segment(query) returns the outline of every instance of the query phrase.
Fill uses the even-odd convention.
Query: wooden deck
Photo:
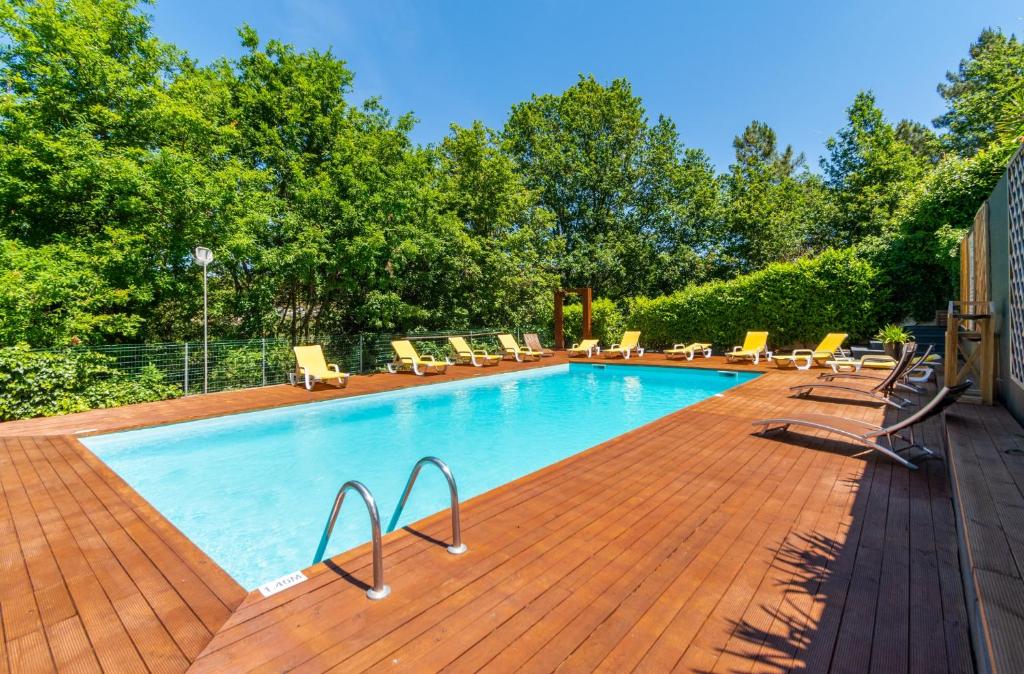
[[[974,642],[982,670],[1000,673],[1024,672],[1024,429],[1001,407],[965,406],[950,416],[947,430],[949,459],[963,553],[963,569],[972,620]]]
[[[874,406],[788,398],[786,388],[816,374],[769,370],[769,374],[463,503],[462,515],[467,554],[452,557],[440,543],[451,535],[443,512],[384,538],[384,558],[391,597],[371,603],[363,593],[371,574],[368,545],[305,571],[310,580],[269,598],[243,591],[67,432],[95,432],[425,383],[408,375],[354,378],[347,392],[276,387],[1,426],[0,456],[3,493],[0,594],[3,631],[1,662],[14,671],[40,671],[54,665],[174,671],[320,671],[400,670],[650,671],[973,672],[949,481],[943,460],[926,461],[916,473],[819,435],[753,436],[749,420],[782,413],[825,412],[882,420],[883,411]],[[930,447],[942,449],[940,428],[936,423],[925,434]],[[485,374],[471,368],[452,368],[444,379]],[[647,356],[643,364],[666,364],[660,356]],[[718,359],[685,364],[722,367]]]

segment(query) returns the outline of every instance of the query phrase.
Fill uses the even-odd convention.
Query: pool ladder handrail
[[[450,494],[453,541],[447,548],[448,552],[455,555],[463,554],[468,548],[462,541],[458,494],[456,481],[448,465],[438,457],[426,456],[417,461],[410,475],[398,505],[386,530],[392,532],[396,526],[414,484],[422,468],[426,465],[431,464],[437,467],[444,476],[448,484]]]
[[[337,494],[314,559],[313,564],[321,562],[326,551],[327,545],[343,503],[346,493],[351,490],[359,494],[362,498],[370,516],[372,533],[373,563],[373,586],[366,591],[366,596],[372,600],[381,600],[390,594],[390,587],[384,583],[384,573],[379,512],[373,494],[360,482],[351,480],[342,485]]]

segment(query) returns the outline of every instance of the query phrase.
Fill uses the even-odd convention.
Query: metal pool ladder
[[[361,496],[367,508],[371,521],[373,556],[373,585],[365,594],[372,600],[381,600],[390,594],[390,587],[384,583],[383,572],[383,560],[379,512],[374,498],[370,491],[360,482],[353,480],[342,485],[338,492],[313,561],[314,565],[322,561],[327,545],[347,492],[352,489]]]
[[[462,542],[458,495],[456,481],[450,469],[446,463],[437,457],[429,456],[420,459],[414,466],[397,507],[388,526],[387,532],[393,531],[396,526],[414,484],[422,468],[426,465],[431,464],[437,467],[442,473],[447,481],[450,493],[453,540],[452,544],[446,547],[449,553],[457,555],[467,551],[467,546]]]

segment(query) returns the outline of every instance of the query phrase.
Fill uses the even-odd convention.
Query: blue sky
[[[575,82],[579,73],[594,74],[601,82],[626,76],[653,118],[662,113],[675,120],[685,145],[705,148],[721,171],[732,161],[731,139],[753,119],[765,120],[777,130],[780,140],[806,153],[815,169],[826,139],[843,124],[845,110],[859,89],[873,89],[891,122],[906,117],[927,123],[944,109],[935,88],[948,69],[954,69],[982,28],[990,25],[1018,35],[1024,34],[1024,4],[991,0],[824,2],[635,2],[529,1],[511,2],[415,0],[352,3],[335,0],[159,0],[152,9],[157,35],[182,47],[203,62],[240,53],[236,27],[248,21],[264,39],[274,37],[303,48],[331,49],[354,70],[356,99],[377,95],[394,114],[412,111],[419,120],[412,139],[423,144],[440,140],[452,122],[467,125],[476,118],[497,129],[504,123],[511,105],[536,93],[558,93]]]

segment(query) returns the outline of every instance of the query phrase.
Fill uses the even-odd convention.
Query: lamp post
[[[207,267],[213,260],[213,254],[211,250],[200,246],[195,248],[194,255],[195,262],[203,267],[203,339],[204,367],[203,394],[207,393],[208,385],[208,314],[207,291]]]

